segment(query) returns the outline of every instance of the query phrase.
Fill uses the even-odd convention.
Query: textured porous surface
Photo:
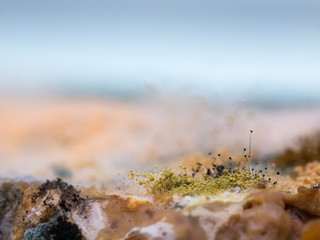
[[[193,239],[203,239],[278,240],[283,239],[294,240],[298,239],[307,240],[313,240],[319,238],[320,217],[320,189],[300,187],[297,193],[279,192],[272,190],[258,190],[244,193],[235,191],[224,192],[211,196],[175,196],[171,198],[155,198],[151,196],[111,195],[93,188],[80,190],[60,179],[52,180],[42,183],[27,183],[2,180],[0,188],[0,229],[1,239],[27,240],[82,239]]]

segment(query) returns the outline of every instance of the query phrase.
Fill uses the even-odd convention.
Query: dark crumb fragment
[[[14,221],[18,207],[21,201],[23,194],[19,186],[16,184],[12,182],[5,182],[7,181],[0,183],[0,239],[10,239],[11,233],[13,227]]]
[[[71,223],[67,221],[65,216],[62,216],[57,219],[58,224],[53,226],[50,231],[50,234],[56,237],[53,239],[60,239],[81,240],[82,238],[82,236],[80,231],[77,225],[73,223]]]
[[[86,207],[86,198],[82,196],[80,191],[76,189],[71,185],[65,182],[59,178],[55,180],[47,180],[46,182],[39,186],[38,190],[31,196],[31,201],[35,206],[40,204],[46,208],[42,210],[42,214],[37,226],[34,228],[27,229],[24,233],[25,240],[79,240],[83,239],[82,235],[77,225],[69,221],[67,212],[68,212],[74,209],[84,212]]]
[[[48,191],[55,190],[60,190],[61,192],[59,205],[62,209],[66,211],[70,211],[72,207],[82,205],[80,204],[84,203],[84,198],[80,195],[80,191],[75,189],[72,185],[70,185],[63,181],[59,178],[55,179],[57,180],[50,181],[48,180],[43,184],[39,187],[38,192],[34,193],[31,199],[32,203],[36,203],[37,198],[44,197],[47,193]],[[42,201],[44,205],[50,205],[47,200]],[[51,208],[54,206],[48,206]]]

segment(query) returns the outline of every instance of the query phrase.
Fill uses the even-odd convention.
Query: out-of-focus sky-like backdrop
[[[0,93],[61,93],[106,94],[117,93],[126,94],[147,93],[150,86],[161,91],[188,91],[213,98],[246,101],[275,101],[311,103],[320,101],[320,1],[270,0],[266,1],[246,0],[160,0],[110,0],[106,1],[92,0],[21,0],[2,0],[0,6]]]

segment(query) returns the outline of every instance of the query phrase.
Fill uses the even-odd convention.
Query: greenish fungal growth
[[[67,219],[65,216],[63,211],[61,211],[58,213],[52,218],[47,222],[42,223],[38,224],[35,228],[31,228],[25,231],[24,235],[24,239],[27,240],[49,240],[68,239],[81,240],[82,236],[78,226],[67,221]]]
[[[54,168],[53,166],[53,171],[56,176],[60,178],[71,178],[72,176],[72,172],[67,168],[63,166],[55,166]]]

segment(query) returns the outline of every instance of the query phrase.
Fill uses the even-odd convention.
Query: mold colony
[[[292,240],[299,239],[310,240],[319,238],[320,216],[320,190],[316,188],[310,188],[300,187],[297,194],[266,189],[246,191],[226,191],[213,195],[183,196],[168,198],[158,198],[151,195],[143,197],[112,195],[91,189],[85,189],[82,193],[58,179],[44,183],[45,184],[2,181],[1,186],[6,186],[7,195],[6,199],[1,199],[1,239],[98,239],[215,239],[219,240],[226,239],[267,239],[274,240],[287,239]]]
[[[217,154],[220,160],[219,164],[216,158],[212,158],[211,167],[203,167],[203,163],[199,162],[196,162],[196,166],[189,169],[186,167],[179,164],[180,172],[175,171],[170,168],[164,169],[160,172],[155,171],[151,173],[144,171],[137,172],[131,171],[129,177],[145,187],[149,193],[156,195],[163,194],[173,195],[176,194],[183,196],[212,195],[216,194],[222,191],[238,188],[241,190],[270,189],[276,189],[286,190],[290,189],[290,186],[283,186],[278,184],[279,172],[275,174],[270,174],[267,167],[263,167],[263,170],[258,170],[258,168],[251,168],[249,162],[251,157],[249,152],[249,157],[244,153],[244,159],[235,163],[230,156],[225,162],[221,157],[221,154]]]
[[[112,191],[93,188],[84,188],[80,190],[58,178],[44,183],[16,181],[5,179],[0,179],[0,238],[5,240],[76,239],[102,240],[103,239],[202,239],[223,240],[228,239],[251,240],[309,240],[320,239],[320,213],[319,162],[313,162],[304,167],[296,168],[297,178],[289,180],[278,172],[273,172],[266,167],[254,163],[250,165],[250,154],[244,154],[238,162],[231,158],[224,160],[219,153],[215,158],[210,153],[209,160],[203,157],[203,162],[198,161],[187,167],[180,165],[180,170],[166,169],[149,173],[145,171],[130,173],[127,191],[123,191],[116,195]]]

